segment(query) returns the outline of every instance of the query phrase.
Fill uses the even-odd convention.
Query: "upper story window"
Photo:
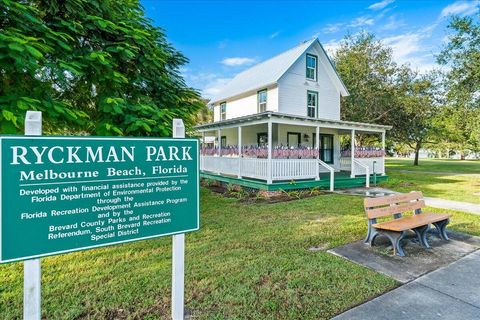
[[[226,102],[222,102],[224,103],[220,103],[220,120],[226,120]]]
[[[317,79],[317,58],[315,55],[307,54],[306,57],[306,78],[310,80],[316,81]]]
[[[318,106],[318,93],[313,91],[307,91],[307,116],[315,118],[317,114]]]
[[[263,89],[265,90],[258,91],[257,96],[258,106],[257,108],[259,113],[264,112],[267,110],[267,89]]]

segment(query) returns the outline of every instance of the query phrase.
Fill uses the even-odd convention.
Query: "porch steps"
[[[264,181],[244,178],[240,179],[238,178],[204,172],[200,172],[200,177],[243,186],[249,188],[269,191],[284,190],[304,189],[317,187],[328,190],[330,185],[330,180],[326,175],[321,177],[319,181],[311,180],[285,181],[286,182],[275,182],[269,185]],[[337,189],[356,188],[365,186],[366,178],[365,176],[358,176],[354,178],[343,175],[336,175],[334,179],[334,188]],[[378,184],[389,179],[386,175],[382,176],[378,175],[376,178],[376,183]],[[370,175],[370,186],[374,187],[374,177]]]

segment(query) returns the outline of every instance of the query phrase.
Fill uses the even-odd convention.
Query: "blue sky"
[[[423,72],[435,67],[435,56],[440,50],[446,38],[448,17],[453,14],[473,16],[480,5],[480,0],[455,1],[441,0],[424,1],[418,0],[403,0],[295,1],[280,0],[272,1],[225,1],[217,0],[203,1],[141,0],[147,15],[155,24],[166,31],[168,41],[191,60],[181,71],[190,86],[200,90],[204,97],[211,97],[230,79],[237,73],[296,45],[302,41],[316,36],[330,53],[334,52],[342,38],[347,34],[366,30],[373,33],[387,45],[392,47],[395,60],[400,63],[407,63]]]

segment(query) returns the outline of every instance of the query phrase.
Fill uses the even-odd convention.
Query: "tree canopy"
[[[373,122],[383,124],[391,124],[389,118],[389,114],[398,107],[396,99],[398,89],[397,84],[397,75],[399,71],[397,64],[393,61],[391,49],[383,45],[380,41],[376,40],[374,35],[369,33],[364,32],[359,34],[346,36],[341,43],[340,47],[333,56],[337,70],[351,95],[342,100],[341,117],[345,120],[367,122]]]
[[[443,118],[448,130],[449,144],[453,147],[461,150],[468,149],[475,151],[480,151],[480,21],[469,17],[453,17],[448,26],[449,32],[448,40],[438,58],[439,63],[449,68],[446,78],[447,94],[446,94],[448,106],[444,112]],[[480,9],[477,14],[480,19]]]
[[[173,117],[183,118],[188,128],[192,125],[196,114],[203,104],[197,92],[186,85],[178,70],[188,59],[167,42],[164,32],[145,17],[143,9],[137,0],[69,0],[65,1],[47,0],[41,1],[37,0],[25,1],[0,0],[0,126],[3,133],[21,132],[23,119],[26,110],[38,110],[44,113],[44,126],[46,133],[79,133],[102,135],[122,135],[165,136],[170,134]]]
[[[415,152],[417,157],[415,163],[418,163],[418,154],[421,148],[428,144],[436,143],[443,127],[438,125],[438,113],[442,105],[439,82],[439,74],[435,72],[423,75],[413,70],[407,65],[398,65],[393,59],[391,48],[386,46],[373,35],[364,32],[354,35],[347,36],[334,56],[334,60],[338,71],[349,90],[350,95],[342,100],[342,119],[349,120],[379,123],[393,126],[388,136],[390,141],[398,145],[407,145]]]

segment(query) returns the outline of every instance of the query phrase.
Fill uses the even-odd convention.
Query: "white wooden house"
[[[196,127],[205,142],[209,139],[216,139],[213,147],[204,145],[201,152],[201,171],[206,176],[219,179],[228,177],[238,182],[245,181],[255,182],[269,186],[276,185],[294,180],[298,182],[317,181],[311,185],[325,185],[325,180],[332,190],[336,185],[336,177],[344,176],[347,171],[349,178],[363,177],[363,181],[368,185],[372,175],[385,175],[384,161],[385,132],[392,127],[368,123],[360,123],[340,120],[340,98],[348,95],[348,91],[318,39],[312,39],[238,74],[210,102],[214,110],[214,122]],[[377,134],[381,143],[374,148],[356,148],[354,137],[359,134]],[[349,136],[349,150],[341,150],[341,136]]]

